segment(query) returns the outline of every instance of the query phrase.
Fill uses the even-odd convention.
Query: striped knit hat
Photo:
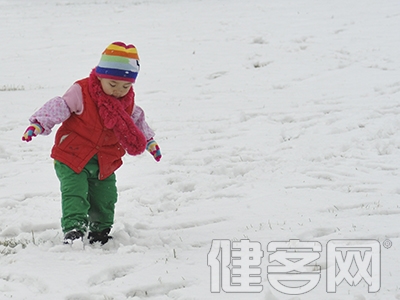
[[[134,45],[127,45],[122,42],[114,42],[107,47],[102,54],[100,61],[98,65],[95,70],[97,76],[101,78],[105,78],[109,79],[120,80],[131,82],[135,82],[137,76],[140,69],[139,59],[138,55],[137,50]]]

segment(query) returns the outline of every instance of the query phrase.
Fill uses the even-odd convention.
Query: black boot
[[[110,231],[110,228],[107,228],[100,232],[89,232],[89,234],[88,236],[90,244],[92,244],[96,242],[101,242],[101,245],[103,245],[108,242],[109,239],[112,239],[112,237],[108,235]]]
[[[77,239],[82,239],[84,235],[82,232],[74,229],[66,233],[64,237],[64,244],[72,244],[73,241]]]

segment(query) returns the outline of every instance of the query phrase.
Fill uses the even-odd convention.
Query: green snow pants
[[[62,200],[62,212],[61,225],[64,233],[74,229],[84,232],[88,229],[93,232],[100,232],[105,229],[113,227],[115,204],[117,200],[116,178],[115,173],[103,180],[98,179],[99,165],[96,154],[88,163],[79,175],[66,165],[58,161],[55,161],[55,171],[60,181],[60,185]]]

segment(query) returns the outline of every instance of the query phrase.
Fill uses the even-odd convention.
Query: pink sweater
[[[78,115],[82,113],[84,109],[83,104],[83,97],[81,88],[79,84],[74,83],[62,97],[55,97],[47,102],[36,112],[28,119],[32,123],[38,123],[42,126],[44,130],[41,134],[46,135],[50,134],[54,126],[63,122],[69,118],[73,112]],[[142,132],[146,138],[148,140],[154,137],[154,133],[145,120],[145,115],[143,110],[139,106],[135,105],[133,112],[131,117],[136,125]]]

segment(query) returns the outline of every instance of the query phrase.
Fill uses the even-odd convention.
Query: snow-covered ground
[[[302,299],[400,299],[400,179],[400,4],[398,0],[333,1],[199,0],[81,0],[0,0],[0,31],[2,39],[0,68],[0,299],[80,299],[84,300],[137,299]],[[112,241],[104,246],[65,246],[61,244],[59,184],[49,155],[54,135],[36,138],[30,143],[22,143],[21,137],[33,112],[52,97],[63,94],[74,81],[87,76],[108,44],[118,39],[138,47],[142,68],[135,86],[137,103],[144,109],[162,150],[163,159],[157,164],[148,153],[138,157],[125,157],[123,166],[117,173],[119,195]],[[259,241],[263,247],[262,280],[263,292],[254,294],[210,293],[210,268],[206,263],[213,239]],[[319,241],[323,247],[318,264],[322,267],[320,284],[313,290],[303,295],[288,296],[272,288],[267,278],[268,242],[290,240]],[[356,286],[340,283],[336,293],[326,293],[326,243],[334,239],[374,239],[381,244],[381,287],[379,293],[369,293],[365,280]]]

